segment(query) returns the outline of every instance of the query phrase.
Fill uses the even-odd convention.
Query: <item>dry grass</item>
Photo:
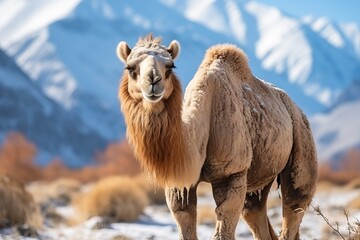
[[[166,200],[165,193],[163,188],[158,186],[154,183],[151,182],[149,178],[142,174],[135,178],[135,182],[139,185],[139,187],[143,189],[147,195],[149,200],[150,204],[166,204]]]
[[[357,218],[355,222],[351,222],[349,212],[345,210],[343,210],[344,217],[346,220],[346,225],[347,233],[344,233],[340,231],[340,224],[337,222],[334,223],[336,224],[332,224],[327,216],[325,216],[319,206],[315,206],[311,205],[317,215],[321,216],[325,223],[326,223],[326,227],[323,231],[323,232],[325,239],[330,239],[330,237],[335,235],[339,238],[337,239],[350,240],[359,240],[360,238],[360,222]]]
[[[96,183],[76,204],[81,216],[79,220],[82,221],[94,216],[100,216],[109,218],[115,221],[130,222],[137,220],[139,216],[147,205],[148,203],[148,197],[144,191],[135,180],[128,177],[119,177],[116,176],[103,179]]]
[[[358,195],[358,196],[348,203],[347,208],[349,209],[360,210],[360,195]]]
[[[217,219],[215,211],[215,207],[210,205],[201,205],[198,207],[198,211],[197,220],[198,224],[202,224],[214,226],[216,223],[216,219]]]
[[[277,207],[282,206],[282,199],[278,196],[269,196],[267,200],[267,208],[269,209]]]
[[[318,181],[325,181],[330,182],[336,185],[345,185],[356,179],[360,178],[360,173],[357,169],[353,169],[343,168],[338,170],[334,170],[330,167],[326,165],[321,165],[319,168],[319,176]]]
[[[349,182],[346,186],[347,189],[351,190],[360,189],[360,178],[357,178]]]
[[[133,176],[140,173],[140,168],[139,163],[135,159],[129,144],[125,141],[109,144],[105,150],[93,157],[97,160],[92,165],[79,169],[70,169],[66,167],[61,159],[54,159],[45,167],[40,167],[36,165],[34,161],[37,154],[37,147],[23,135],[17,132],[9,132],[0,147],[0,174],[5,174],[23,183],[26,183],[34,181],[53,181],[59,178],[72,178],[85,183],[96,181],[104,177],[114,175],[122,175]]]
[[[26,224],[34,228],[40,227],[42,223],[42,219],[38,208],[32,196],[25,189],[23,184],[5,175],[1,175],[0,178],[0,227],[4,227],[18,225]]]
[[[200,182],[197,188],[197,195],[200,197],[204,197],[213,195],[212,194],[212,189],[211,184],[205,182],[201,182],[201,184]]]
[[[323,181],[318,181],[317,185],[316,190],[317,193],[324,192],[329,192],[335,189],[339,188],[340,187],[332,182],[325,180],[321,180]]]
[[[59,205],[66,205],[70,203],[72,201],[73,197],[78,195],[81,189],[82,183],[77,180],[69,178],[61,178],[52,182],[49,186],[51,197],[62,203]]]
[[[49,183],[45,182],[34,182],[28,185],[27,189],[33,196],[36,202],[41,205],[45,204],[49,204],[51,202],[58,206],[68,205],[74,197],[78,195],[81,189],[82,183],[74,179],[68,178],[61,178]]]
[[[33,162],[37,152],[36,146],[25,138],[22,134],[18,133],[9,133],[6,137],[3,143],[0,147],[0,174],[4,174],[23,183],[36,180],[40,178],[41,172],[39,168]]]

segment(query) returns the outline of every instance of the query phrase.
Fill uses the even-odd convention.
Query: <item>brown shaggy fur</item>
[[[171,80],[175,86],[174,91],[170,98],[166,100],[164,105],[166,110],[159,113],[143,112],[143,107],[142,102],[136,102],[132,101],[127,89],[129,79],[127,73],[124,73],[119,95],[122,103],[121,107],[123,112],[129,113],[124,115],[125,119],[128,124],[127,129],[129,143],[134,147],[134,152],[145,170],[155,178],[158,184],[165,186],[170,185],[174,186],[181,179],[184,172],[188,171],[184,157],[185,148],[181,130],[181,112],[177,110],[182,107],[180,83],[173,74]],[[154,139],[156,139],[156,147],[154,147]],[[171,151],[166,150],[171,148]]]
[[[180,239],[196,239],[196,190],[199,182],[204,181],[211,183],[214,197],[217,206],[215,211],[217,216],[214,239],[234,239],[235,229],[240,213],[252,231],[255,239],[277,239],[276,235],[272,228],[266,213],[267,196],[273,181],[277,178],[281,186],[283,201],[283,225],[280,239],[299,239],[299,226],[305,210],[308,206],[314,193],[317,176],[317,164],[315,147],[308,121],[303,113],[291,100],[285,92],[253,76],[243,51],[232,45],[218,45],[209,49],[196,74],[187,87],[182,105],[180,82],[172,72],[168,77],[169,56],[175,59],[180,48],[177,42],[172,42],[169,47],[158,47],[158,39],[149,36],[140,41],[132,50],[123,42],[119,43],[117,50],[119,58],[126,64],[131,63],[132,69],[126,68],[120,87],[119,98],[127,126],[127,135],[134,148],[135,154],[147,172],[154,177],[157,182],[166,187],[167,203],[177,222]],[[152,95],[157,101],[148,98],[153,93],[158,95]],[[163,87],[164,91],[162,96],[158,90]],[[154,40],[157,44],[150,44]]]

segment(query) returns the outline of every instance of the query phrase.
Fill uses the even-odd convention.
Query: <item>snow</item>
[[[320,159],[329,159],[335,156],[336,154],[344,152],[349,149],[359,147],[360,139],[360,130],[359,126],[360,120],[360,101],[358,100],[342,104],[328,113],[320,114],[316,115],[310,119],[312,125],[313,133],[315,138],[319,156]]]
[[[311,57],[312,51],[305,36],[301,30],[298,22],[281,14],[281,13],[278,9],[269,7],[254,1],[250,1],[246,6],[246,9],[257,18],[258,24],[259,38],[256,44],[256,56],[260,59],[262,59],[262,66],[266,69],[275,69],[276,73],[281,73],[285,71],[285,65],[288,72],[288,78],[290,82],[302,84],[307,81],[311,71],[312,63]],[[293,43],[296,42],[296,47],[294,50]]]
[[[203,24],[212,30],[216,31],[217,32],[225,32],[226,30],[226,21],[223,15],[219,10],[218,6],[216,5],[223,4],[218,1],[214,0],[205,1],[199,0],[196,0],[192,1],[187,1],[187,8],[185,14],[185,16],[192,20]]]
[[[135,240],[162,239],[174,240],[178,239],[178,231],[175,222],[170,213],[166,205],[151,205],[146,207],[144,212],[137,221],[130,223],[123,222],[104,224],[103,218],[99,217],[93,217],[84,222],[77,225],[69,226],[62,223],[55,226],[50,226],[44,225],[39,232],[40,239],[47,239],[51,240],[56,239],[97,239],[110,240],[120,236]],[[326,236],[326,229],[327,225],[322,217],[317,215],[313,208],[319,206],[323,214],[329,219],[330,223],[335,226],[335,221],[339,223],[340,232],[346,236],[348,232],[346,219],[342,211],[350,201],[359,196],[358,190],[343,189],[339,187],[333,187],[316,193],[311,206],[306,211],[302,222],[300,228],[301,239],[338,239],[336,235],[332,237]],[[280,195],[280,190],[273,189],[269,195],[269,199],[278,203],[268,208],[268,215],[276,234],[280,233],[282,219],[279,195]],[[198,240],[211,239],[214,231],[214,219],[208,224],[198,224],[197,229]],[[236,238],[248,240],[254,239],[247,225],[241,219],[236,227]],[[78,214],[71,205],[56,208],[56,212],[67,219],[71,219]],[[210,193],[199,197],[198,205],[198,209],[209,204],[215,208],[214,201]],[[360,210],[349,209],[350,223],[353,224],[360,216]],[[14,235],[14,229],[0,229],[0,236],[6,239],[10,236]]]
[[[70,0],[72,1],[54,0],[50,1],[46,0],[17,0],[16,2],[12,0],[4,0],[0,2],[0,9],[6,9],[6,11],[1,11],[0,20],[0,29],[2,29],[0,33],[0,39],[2,39],[1,45],[6,48],[10,43],[23,38],[28,35],[37,31],[66,16],[78,5],[81,0]]]
[[[344,23],[340,24],[340,26],[342,29],[344,33],[348,38],[348,39],[353,45],[353,47],[358,56],[360,57],[360,27],[358,24],[354,23]]]
[[[229,17],[229,24],[234,35],[237,40],[241,43],[245,45],[246,45],[246,36],[247,26],[243,18],[242,13],[240,9],[237,5],[236,1],[226,1],[226,9],[228,13]]]
[[[326,17],[321,17],[317,19],[311,24],[311,26],[313,30],[321,33],[321,36],[328,40],[330,43],[336,47],[340,48],[344,46],[344,41],[341,36],[340,34],[334,27]]]

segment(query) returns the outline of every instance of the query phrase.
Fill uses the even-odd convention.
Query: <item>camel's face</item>
[[[150,48],[143,46],[136,46],[131,50],[125,42],[120,42],[117,49],[118,57],[126,64],[125,69],[127,70],[128,78],[128,90],[131,97],[137,100],[144,100],[151,103],[155,103],[168,98],[171,94],[173,90],[173,84],[171,78],[173,68],[175,67],[174,60],[178,55],[180,47],[177,41],[173,41],[168,48],[162,46],[158,46]]]

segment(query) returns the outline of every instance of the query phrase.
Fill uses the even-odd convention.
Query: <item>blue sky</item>
[[[360,0],[258,0],[261,2],[267,3],[274,6],[278,7],[288,14],[296,16],[304,16],[310,14],[316,16],[327,16],[328,18],[338,22],[348,22],[348,21],[360,23]]]

